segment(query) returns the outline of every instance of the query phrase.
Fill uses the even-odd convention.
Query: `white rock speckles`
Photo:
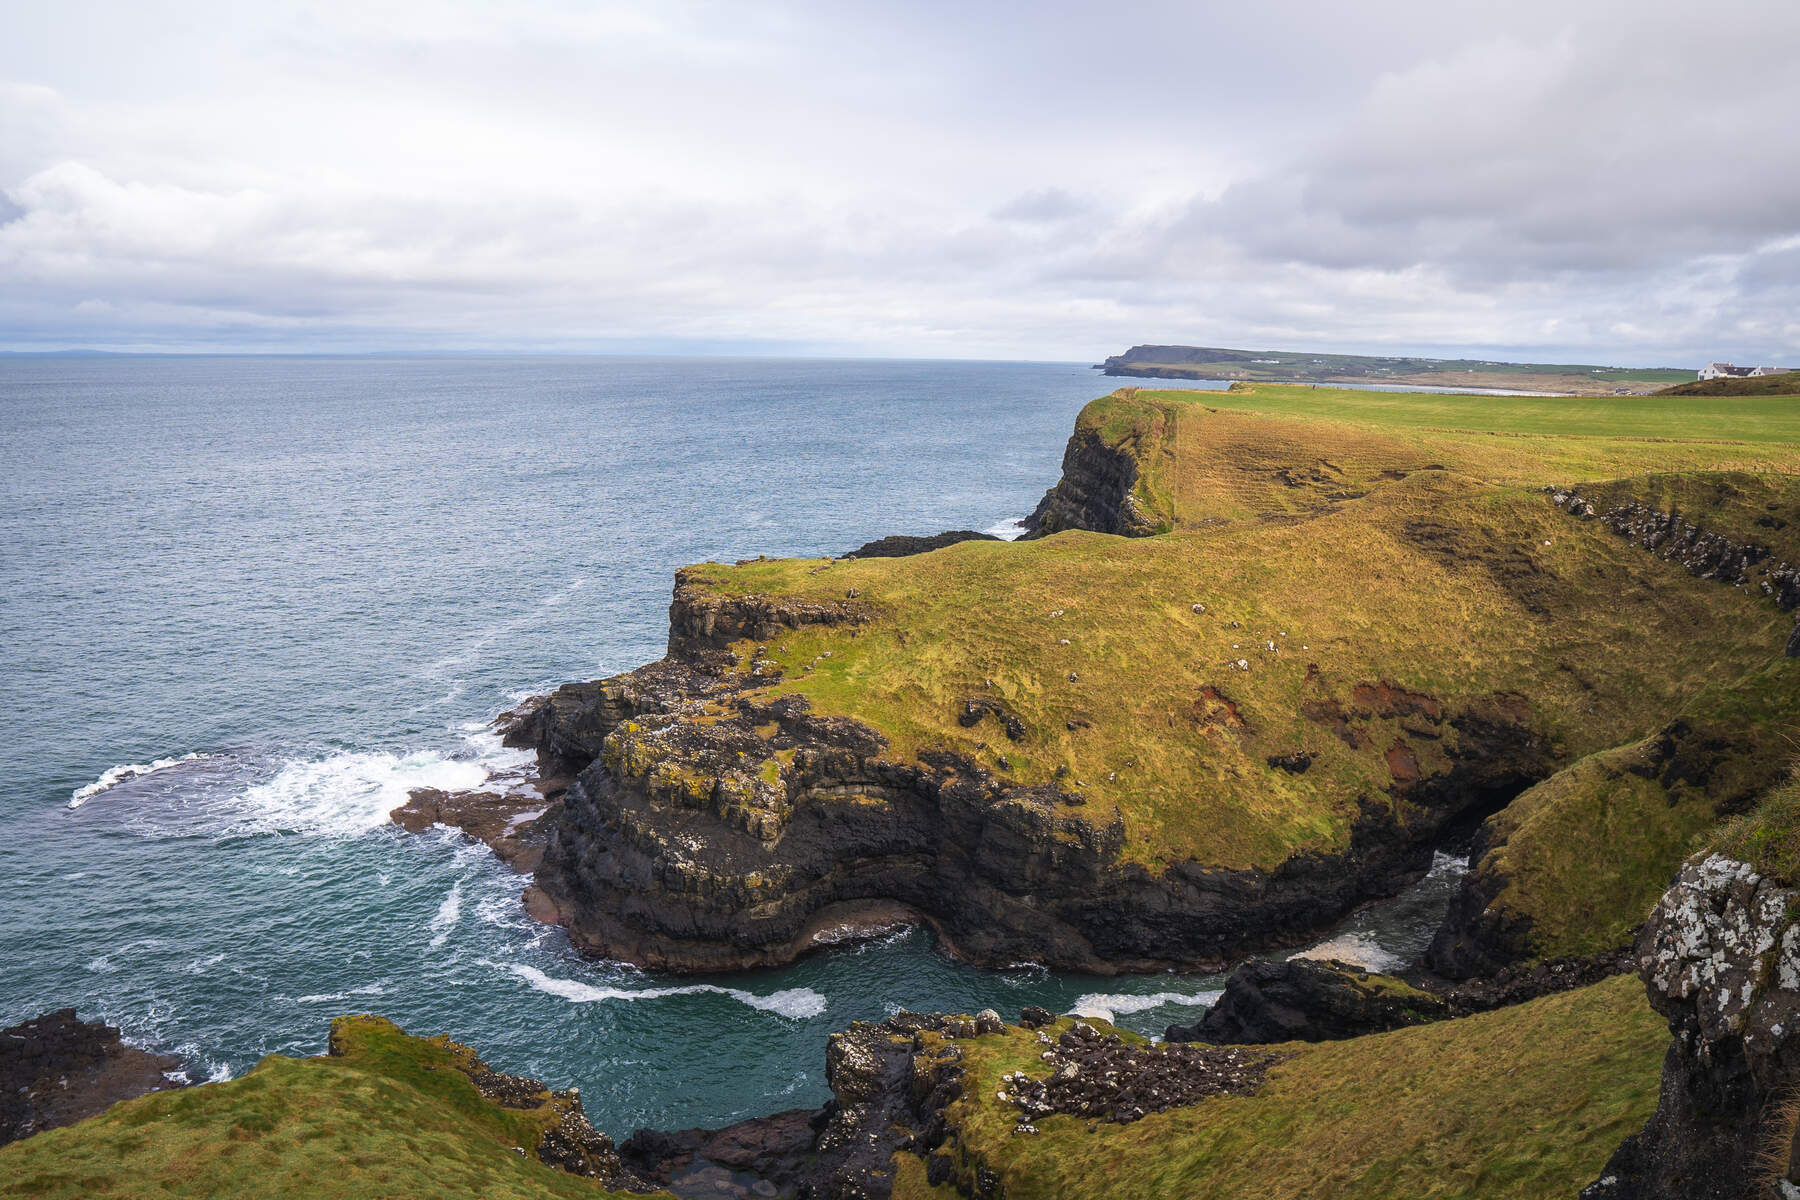
[[[1764,879],[1748,864],[1715,853],[1686,866],[1652,913],[1640,949],[1640,960],[1648,986],[1665,1001],[1692,1001],[1702,1040],[1709,1042],[1728,1036],[1743,1036],[1751,1049],[1762,1053],[1777,1047],[1795,1026],[1795,1016],[1800,1014],[1800,927],[1788,919],[1800,892]]]

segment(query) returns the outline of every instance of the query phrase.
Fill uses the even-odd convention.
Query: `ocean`
[[[1106,1014],[1147,1034],[1198,1016],[1222,983],[1213,976],[1078,977],[1026,965],[980,972],[944,960],[921,930],[827,951],[786,969],[703,979],[658,977],[574,954],[559,931],[529,922],[517,901],[524,881],[452,831],[409,836],[385,819],[414,786],[469,787],[519,761],[487,729],[497,712],[561,682],[623,671],[662,655],[673,570],[694,561],[845,552],[879,535],[973,528],[1009,534],[1057,476],[1063,445],[1082,404],[1114,385],[1083,364],[588,358],[0,357],[0,700],[15,719],[0,758],[0,1026],[64,1005],[120,1026],[131,1042],[182,1054],[194,1080],[232,1078],[268,1054],[320,1054],[332,1016],[367,1011],[475,1046],[495,1068],[580,1088],[593,1123],[607,1132],[713,1125],[823,1101],[826,1034],[898,1011],[1047,1008]],[[1397,965],[1428,939],[1461,864],[1446,859],[1406,898],[1347,920],[1334,944]]]

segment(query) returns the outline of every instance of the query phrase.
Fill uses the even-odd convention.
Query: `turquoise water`
[[[826,953],[784,970],[704,980],[658,978],[574,955],[558,932],[525,921],[517,902],[522,880],[451,832],[406,836],[384,820],[412,786],[471,786],[516,759],[484,731],[492,716],[528,693],[632,667],[662,654],[672,570],[700,559],[842,552],[880,534],[1005,527],[1053,483],[1075,412],[1110,385],[1081,365],[751,360],[136,358],[0,360],[0,700],[14,725],[0,752],[0,1025],[66,1004],[121,1026],[133,1041],[182,1053],[196,1078],[237,1075],[266,1053],[320,1053],[331,1016],[367,1010],[475,1045],[497,1067],[579,1086],[594,1123],[612,1132],[711,1124],[821,1101],[824,1037],[849,1022],[911,1009],[1103,1008],[1146,1033],[1197,1016],[1218,980],[1171,976],[1093,979],[1038,970],[981,973],[946,962],[919,931]],[[1404,956],[1430,935],[1451,871],[1442,871],[1408,903],[1351,921],[1347,934]]]

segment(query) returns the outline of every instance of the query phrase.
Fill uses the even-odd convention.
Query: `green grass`
[[[1772,789],[1754,810],[1732,821],[1713,839],[1712,848],[1738,860],[1749,862],[1760,872],[1791,886],[1800,884],[1800,777],[1794,777]]]
[[[1721,469],[1719,459],[1733,456],[1721,447],[1736,443],[1763,449],[1744,453],[1793,472],[1793,448],[1800,443],[1800,407],[1785,398],[1717,396],[1579,397],[1525,397],[1373,392],[1290,385],[1251,384],[1213,393],[1143,391],[1140,395],[1150,401],[1169,399],[1227,410],[1348,422],[1390,432],[1465,431],[1500,437],[1528,435],[1554,438],[1667,439],[1680,443],[1714,443],[1714,449],[1665,447],[1640,460],[1650,469]],[[1597,447],[1608,461],[1626,452],[1626,446]],[[1632,473],[1608,468],[1587,477]],[[1763,455],[1774,447],[1786,447],[1788,452]]]
[[[240,1079],[148,1096],[123,1103],[79,1125],[45,1132],[0,1150],[0,1196],[137,1200],[240,1196],[289,1196],[320,1200],[418,1199],[483,1197],[489,1200],[590,1200],[617,1196],[590,1181],[537,1162],[533,1154],[541,1134],[561,1117],[555,1105],[532,1110],[504,1109],[484,1099],[457,1066],[473,1056],[443,1039],[413,1039],[378,1017],[338,1021],[332,1034],[342,1056],[295,1059],[271,1055]]]
[[[1121,1126],[1056,1116],[1038,1122],[1041,1135],[1013,1136],[1017,1111],[994,1100],[1001,1074],[1018,1069],[1042,1073],[1032,1035],[1019,1029],[965,1043],[968,1088],[949,1114],[961,1137],[946,1148],[966,1174],[977,1161],[1000,1174],[1008,1200],[1047,1200],[1086,1196],[1264,1200],[1326,1195],[1338,1200],[1496,1200],[1571,1196],[1595,1177],[1621,1138],[1639,1128],[1655,1107],[1667,1026],[1647,1005],[1637,978],[1626,976],[1496,1012],[1345,1041],[1281,1047],[1294,1056],[1273,1068],[1256,1095],[1218,1097]],[[921,1174],[905,1177],[910,1196],[927,1196]]]
[[[1720,805],[1741,805],[1780,777],[1800,735],[1800,660],[1778,658],[1731,685],[1710,689],[1680,714],[1688,770],[1654,767],[1654,737],[1587,757],[1522,795],[1491,821],[1501,843],[1483,859],[1479,869],[1498,871],[1508,882],[1493,902],[1500,910],[1530,920],[1529,948],[1534,957],[1592,954],[1623,946],[1668,885],[1684,858],[1703,846],[1721,819]]]
[[[853,561],[779,560],[701,568],[695,579],[717,591],[837,599],[853,587],[879,618],[855,628],[813,627],[774,638],[768,655],[788,673],[775,691],[804,693],[819,712],[856,718],[886,734],[896,758],[948,747],[1023,782],[1080,784],[1089,820],[1124,817],[1129,855],[1149,863],[1185,857],[1228,866],[1272,866],[1298,849],[1341,849],[1361,794],[1383,801],[1394,777],[1386,752],[1400,744],[1427,770],[1444,767],[1460,735],[1398,718],[1370,718],[1356,748],[1300,714],[1309,701],[1349,701],[1356,684],[1387,681],[1465,708],[1494,693],[1516,694],[1571,759],[1643,736],[1707,686],[1728,683],[1764,663],[1792,621],[1756,598],[1690,577],[1597,526],[1566,517],[1537,492],[1489,485],[1451,471],[1418,471],[1306,520],[1242,520],[1143,540],[1070,532],[1028,544],[966,543],[916,558]],[[993,721],[963,729],[955,719],[969,695],[992,695],[1025,722],[1027,737],[1012,743]],[[1290,776],[1265,760],[1299,750],[1314,756],[1309,772]]]

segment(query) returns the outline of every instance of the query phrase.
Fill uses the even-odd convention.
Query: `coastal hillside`
[[[328,1056],[300,1060],[272,1054],[243,1078],[140,1097],[73,1126],[49,1130],[0,1149],[0,1196],[137,1200],[142,1197],[299,1196],[329,1200],[375,1197],[482,1197],[509,1200],[619,1200],[623,1193],[606,1189],[607,1179],[647,1191],[625,1172],[609,1140],[588,1126],[577,1095],[491,1071],[472,1051],[442,1038],[412,1038],[381,1017],[347,1017],[333,1023]]]
[[[1785,687],[1800,517],[1800,414],[1773,402],[1598,400],[1402,396],[1258,386],[1225,394],[1122,390],[1087,407],[1027,541],[970,541],[904,558],[752,561],[687,568],[677,580],[668,659],[628,676],[561,689],[513,730],[568,787],[538,873],[539,901],[593,951],[675,971],[781,963],[847,931],[908,919],[932,924],[947,950],[983,964],[1031,961],[1091,971],[1207,965],[1299,940],[1366,899],[1391,894],[1424,872],[1432,853],[1586,757],[1633,745],[1745,688]],[[1489,906],[1582,894],[1539,857],[1506,898],[1471,890],[1442,957],[1453,975],[1532,952],[1521,915],[1485,919]],[[1636,880],[1624,905],[1648,902],[1693,838],[1743,800],[1701,787],[1620,871]],[[1712,748],[1750,783],[1768,778],[1778,710],[1719,716],[1748,731],[1739,748]],[[1545,923],[1546,948],[1592,943]],[[1514,937],[1489,948],[1480,930],[1498,923]],[[1614,910],[1604,942],[1630,928]]]
[[[1571,364],[1515,363],[1488,360],[1374,356],[1141,344],[1120,355],[1108,357],[1101,366],[1106,375],[1144,378],[1230,380],[1324,384],[1382,384],[1429,388],[1482,388],[1585,395],[1642,394],[1695,378],[1692,370],[1673,368],[1628,368]]]
[[[1664,389],[1656,394],[1675,396],[1728,396],[1732,397],[1769,396],[1800,397],[1800,372],[1791,371],[1779,374],[1753,377],[1729,377],[1706,380],[1693,380]]]

